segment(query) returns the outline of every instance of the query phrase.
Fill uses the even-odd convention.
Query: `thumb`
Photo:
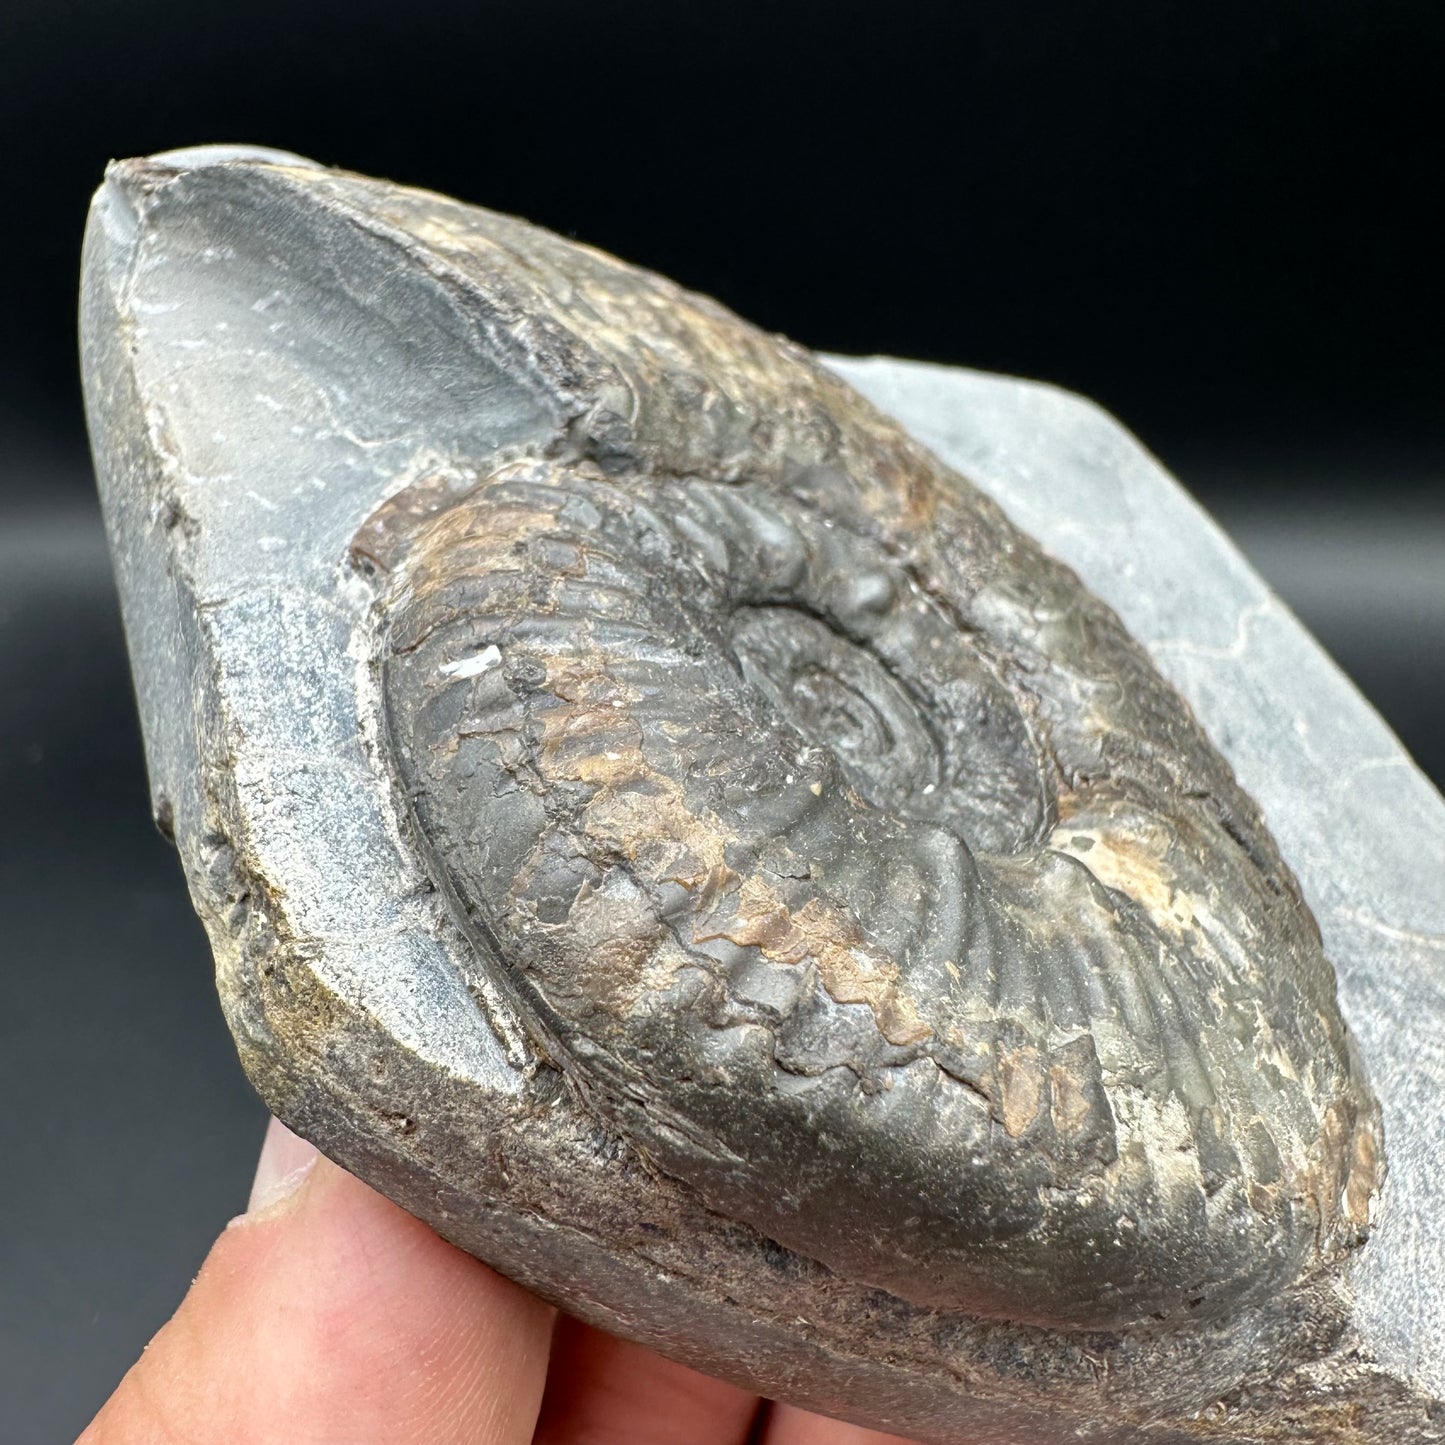
[[[78,1445],[150,1445],[159,1439],[221,1445],[335,1445],[521,1445],[531,1439],[547,1369],[552,1313],[542,1302],[438,1238],[428,1228],[328,1161],[276,1121],[271,1121],[247,1212],[230,1225],[214,1245],[187,1297],[82,1436]]]

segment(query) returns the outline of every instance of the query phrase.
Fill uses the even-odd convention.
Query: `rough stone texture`
[[[1440,801],[1380,723],[1196,508],[1125,432],[1086,401],[1027,383],[904,363],[835,361],[833,367],[988,494],[1112,607],[1186,698],[1263,813],[1316,914],[1384,1116],[1388,1171],[1369,1242],[1292,1288],[1225,1291],[1199,1321],[1040,1317],[1038,1306],[993,1304],[985,1321],[940,1300],[906,1300],[909,1279],[867,1282],[866,1250],[852,1280],[712,1209],[579,1098],[538,1053],[526,1011],[416,847],[416,820],[392,766],[385,679],[374,667],[377,589],[351,560],[386,548],[372,515],[389,498],[415,533],[435,503],[476,486],[468,460],[524,453],[557,425],[557,392],[509,368],[495,331],[525,335],[534,356],[572,361],[540,318],[483,314],[448,264],[469,223],[442,202],[361,227],[355,209],[313,199],[358,184],[283,157],[211,150],[122,165],[99,195],[88,239],[83,320],[87,393],[161,822],[173,832],[217,956],[219,987],[247,1069],[276,1113],[456,1241],[584,1317],[768,1393],[928,1440],[1440,1439],[1445,1358],[1439,1103],[1445,1095],[1445,822]],[[500,662],[481,646],[444,664],[483,680]],[[657,433],[687,432],[686,396]],[[879,1018],[902,1048],[910,1021]],[[750,643],[767,673],[769,627]]]

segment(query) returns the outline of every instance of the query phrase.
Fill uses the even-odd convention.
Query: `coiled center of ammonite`
[[[949,560],[948,497],[898,514],[925,522],[870,522],[846,473],[806,486],[609,476],[581,462],[518,461],[440,508],[414,488],[391,507],[407,524],[399,545],[381,515],[357,548],[391,568],[383,674],[389,737],[422,844],[479,953],[508,985],[537,1045],[607,1123],[717,1211],[855,1278],[913,1301],[1015,1320],[1101,1326],[1225,1308],[1296,1278],[1338,1220],[1357,1142],[1368,1141],[1316,938],[1276,857],[1182,706],[1079,584],[1037,555],[984,581]]]
[[[904,809],[935,794],[943,771],[942,750],[914,696],[870,652],[842,637],[817,618],[792,608],[739,608],[733,615],[729,641],[743,676],[800,735],[832,751],[850,785],[874,806]]]

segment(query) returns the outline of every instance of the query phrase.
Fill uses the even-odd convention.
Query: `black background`
[[[87,198],[108,158],[218,139],[269,143],[517,212],[675,276],[820,349],[923,357],[1050,379],[1093,395],[1135,429],[1212,509],[1370,696],[1436,780],[1445,775],[1445,429],[1437,227],[1445,9],[1437,0],[977,3],[563,3],[193,3],[8,0],[0,11],[0,1071],[0,1437],[17,1445],[71,1438],[174,1303],[221,1222],[241,1208],[263,1117],[238,1072],[209,987],[207,951],[172,858],[151,830],[118,622],[91,492],[73,355],[74,278]]]

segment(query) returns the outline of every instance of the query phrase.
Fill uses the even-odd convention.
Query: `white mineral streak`
[[[468,679],[483,675],[501,664],[501,650],[494,644],[490,644],[479,652],[466,658],[459,659],[443,664],[439,670],[443,675],[459,679]]]

